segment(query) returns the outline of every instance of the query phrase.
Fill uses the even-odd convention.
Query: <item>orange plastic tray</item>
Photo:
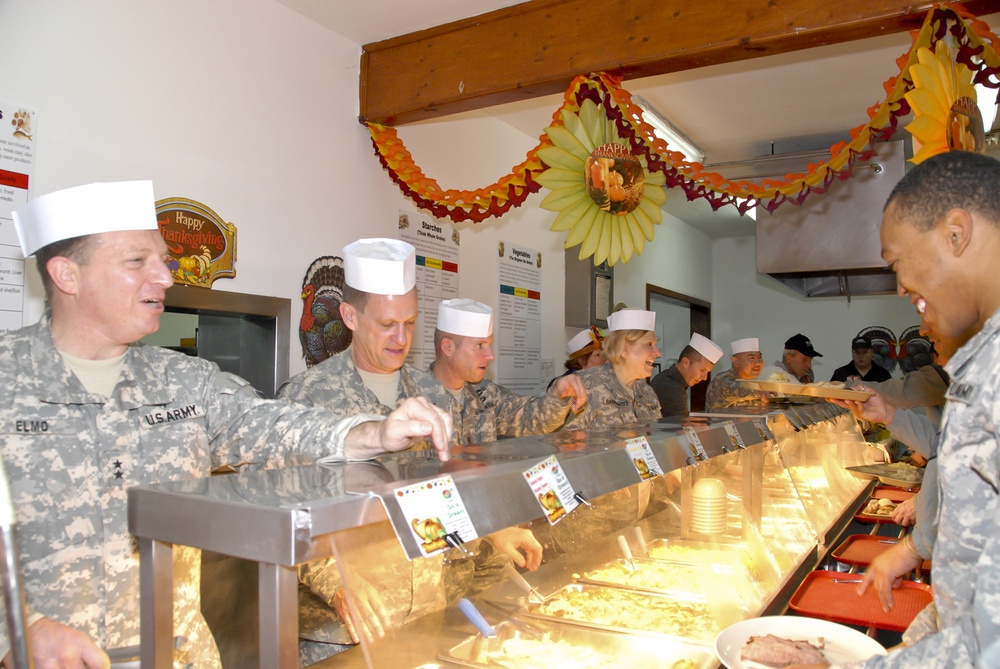
[[[829,571],[814,571],[808,574],[789,602],[790,608],[800,614],[839,623],[900,632],[905,631],[914,618],[933,598],[932,586],[904,580],[901,588],[893,591],[894,606],[889,612],[885,612],[874,590],[870,587],[861,597],[857,596],[857,583],[837,583],[832,580],[858,580],[861,576]]]
[[[890,537],[862,534],[855,534],[850,536],[830,554],[836,561],[847,564],[864,566],[868,565],[881,553],[900,541]],[[921,570],[930,571],[931,562],[926,559],[921,565]]]
[[[877,499],[886,498],[896,503],[899,503],[911,498],[916,494],[916,491],[887,486],[879,486],[873,489],[871,497]]]

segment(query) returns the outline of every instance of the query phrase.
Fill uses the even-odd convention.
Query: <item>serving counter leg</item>
[[[140,565],[140,626],[141,660],[142,667],[154,669],[171,669],[173,665],[173,545],[139,537]]]
[[[298,665],[298,584],[296,568],[264,563],[259,563],[259,605],[260,665],[261,669],[296,669]]]

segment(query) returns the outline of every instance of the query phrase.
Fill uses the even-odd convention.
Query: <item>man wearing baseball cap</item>
[[[800,333],[792,336],[785,342],[782,360],[775,365],[795,379],[802,383],[811,383],[814,379],[812,368],[812,358],[824,356],[813,348],[812,342],[804,335]]]
[[[435,360],[430,370],[437,379],[456,399],[456,409],[453,414],[458,442],[464,444],[489,443],[502,436],[513,437],[554,432],[562,426],[570,410],[579,410],[586,401],[586,391],[578,376],[571,374],[559,377],[545,395],[535,397],[516,394],[485,377],[488,365],[495,357],[492,350],[494,322],[492,310],[489,306],[471,299],[452,299],[439,303],[435,336]]]
[[[677,361],[666,370],[654,376],[650,383],[660,402],[662,416],[689,416],[688,389],[705,380],[723,354],[723,350],[711,340],[698,333],[693,333],[689,342],[682,350]]]
[[[329,459],[365,459],[383,451],[407,448],[412,437],[432,439],[446,450],[451,428],[450,416],[441,417],[428,405],[411,405],[377,421],[262,399],[249,384],[208,361],[138,342],[158,329],[166,291],[173,282],[157,221],[152,183],[145,181],[89,184],[40,196],[12,214],[24,257],[35,256],[46,294],[48,308],[39,323],[0,336],[0,421],[12,427],[0,444],[19,529],[20,555],[30,607],[28,630],[35,666],[107,666],[108,658],[101,649],[131,646],[139,643],[139,563],[128,528],[127,487],[202,477],[221,467],[256,468]],[[174,547],[174,633],[185,640],[173,653],[177,665],[219,666],[218,651],[198,608],[200,551]]]
[[[891,373],[873,361],[874,352],[871,339],[866,335],[859,335],[852,340],[852,362],[836,369],[830,380],[834,382],[845,382],[849,380],[859,380],[869,382],[883,382],[892,379]]]

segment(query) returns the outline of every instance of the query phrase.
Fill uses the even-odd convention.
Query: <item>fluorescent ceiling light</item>
[[[688,162],[704,163],[705,154],[703,150],[681,131],[672,125],[668,120],[645,99],[637,95],[633,95],[632,100],[643,110],[643,120],[653,127],[656,135],[667,142],[669,149],[682,153]]]

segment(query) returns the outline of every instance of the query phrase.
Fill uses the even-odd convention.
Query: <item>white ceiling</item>
[[[867,122],[867,108],[885,98],[882,82],[899,72],[895,60],[909,49],[911,39],[907,32],[624,82],[624,88],[645,98],[705,151],[707,164],[749,159],[771,153],[783,153],[827,148],[832,144],[848,138],[850,129]],[[366,44],[516,4],[511,0],[375,0],[361,3],[336,0],[276,0],[358,44]],[[755,230],[753,220],[738,215],[732,206],[714,213],[704,201],[687,202],[681,189],[670,190],[664,209],[713,237],[749,235]],[[536,138],[563,100],[556,95],[497,106],[484,111]],[[982,17],[995,31],[1000,25],[1000,13]]]

